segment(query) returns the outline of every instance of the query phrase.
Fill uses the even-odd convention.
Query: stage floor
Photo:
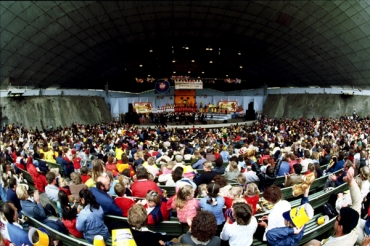
[[[196,120],[194,126],[197,128],[201,127],[204,128],[214,128],[227,127],[231,125],[232,124],[237,124],[235,123],[242,124],[246,124],[251,125],[256,120],[250,121],[244,121],[244,118],[236,118],[234,119],[230,119],[229,118],[228,123],[217,123],[217,121],[214,122],[213,120],[209,119],[207,120],[207,124],[203,124],[200,122]],[[189,128],[193,126],[193,124],[184,125],[186,124],[177,125],[176,123],[172,122],[168,122],[167,125],[170,126],[180,128]],[[156,125],[153,123],[148,123],[150,124],[145,124],[139,126],[141,127],[152,127]]]

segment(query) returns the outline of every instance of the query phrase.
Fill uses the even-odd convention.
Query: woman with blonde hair
[[[69,187],[71,194],[76,200],[77,204],[78,203],[80,202],[79,191],[85,187],[86,186],[83,182],[82,184],[81,174],[77,172],[72,172],[70,176],[71,178],[71,182],[69,183]]]
[[[236,181],[240,172],[238,167],[238,163],[235,161],[230,161],[229,164],[229,170],[227,171],[225,171],[225,177],[227,180],[231,180]]]
[[[95,159],[97,160],[93,160],[92,163],[91,177],[94,182],[96,182],[97,178],[102,175],[105,171],[105,169],[103,161],[99,159]]]

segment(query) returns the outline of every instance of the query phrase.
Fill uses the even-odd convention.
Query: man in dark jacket
[[[101,206],[103,210],[105,215],[111,215],[122,216],[122,210],[115,204],[113,199],[109,196],[107,192],[109,191],[110,187],[110,181],[108,177],[101,176],[97,178],[96,187],[91,188],[90,190],[93,194],[95,196],[96,200]]]
[[[260,179],[259,186],[260,191],[263,192],[265,189],[273,184],[275,179],[276,179],[278,170],[280,169],[280,166],[282,161],[280,159],[279,162],[274,166],[276,167],[269,166],[266,168],[266,172],[265,173],[261,171],[260,167],[257,163],[253,163],[252,166],[252,170],[255,171],[259,179]]]
[[[216,172],[212,171],[212,169],[213,167],[211,162],[210,161],[206,161],[205,163],[204,161],[203,167],[204,173],[203,173],[194,181],[197,186],[201,184],[209,184],[217,174]]]

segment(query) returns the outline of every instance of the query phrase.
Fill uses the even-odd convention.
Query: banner
[[[226,109],[230,112],[237,112],[238,108],[238,101],[219,101],[218,103],[218,107],[222,110]]]
[[[196,95],[195,90],[175,90],[174,96],[174,102],[176,106],[181,107],[194,107],[194,106],[196,103]]]
[[[174,81],[175,85],[175,89],[203,89],[203,82],[200,80],[176,80]]]
[[[134,108],[137,113],[150,113],[152,110],[152,103],[150,102],[134,102]]]

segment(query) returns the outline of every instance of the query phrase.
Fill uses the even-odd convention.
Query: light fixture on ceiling
[[[191,72],[192,71],[188,71],[189,75]]]
[[[209,51],[209,47],[206,47],[206,51]]]
[[[241,53],[242,52],[238,51],[238,55],[241,55]]]
[[[200,76],[197,77],[200,78]]]
[[[171,61],[174,63],[177,61],[174,59]]]
[[[173,74],[176,74],[176,71],[173,71]]]
[[[213,63],[212,59],[208,62],[212,64]]]
[[[187,50],[189,50],[189,47],[185,44],[184,48]]]
[[[238,67],[241,69],[244,67],[241,65]]]
[[[149,50],[150,53],[154,51],[153,50],[151,47]]]
[[[209,51],[212,51],[213,49],[214,48],[209,48]]]
[[[202,71],[202,75],[203,74],[206,72]]]
[[[225,76],[228,77],[228,75]]]
[[[193,63],[196,61],[194,59],[190,61]]]
[[[172,46],[172,54],[174,54],[174,46]]]
[[[141,65],[140,63],[139,67],[143,67],[142,63]]]
[[[152,76],[150,75],[149,73],[148,77]]]

